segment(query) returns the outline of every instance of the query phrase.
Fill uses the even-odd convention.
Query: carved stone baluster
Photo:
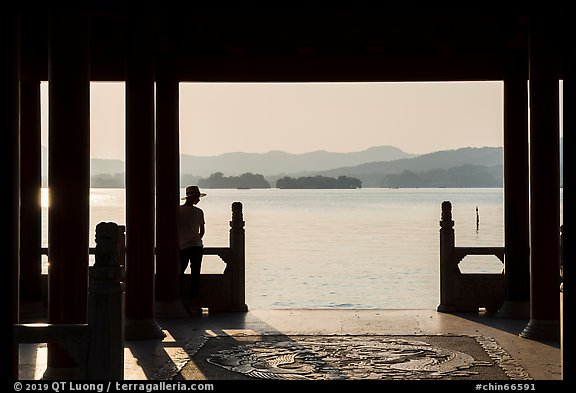
[[[232,205],[232,219],[230,222],[230,238],[231,262],[228,267],[231,268],[232,276],[232,303],[230,307],[230,311],[240,311],[244,312],[248,310],[245,300],[245,231],[244,229],[245,223],[243,219],[242,202],[234,202]]]
[[[454,222],[452,219],[452,204],[448,201],[444,201],[442,205],[440,228],[440,303],[437,307],[437,311],[442,312],[453,312],[456,310],[455,305],[454,283],[456,282],[457,268],[454,259],[454,248],[455,244],[454,235]]]
[[[121,380],[124,376],[124,286],[123,280],[124,268],[120,263],[123,259],[123,244],[119,244],[119,240],[124,238],[124,227],[119,227],[114,223],[99,223],[96,227],[96,237],[95,264],[90,268],[89,279],[89,290],[88,321],[90,332],[90,347],[88,359],[87,375],[89,379]]]

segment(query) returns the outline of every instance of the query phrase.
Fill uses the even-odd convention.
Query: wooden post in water
[[[454,312],[456,309],[454,295],[454,285],[456,278],[456,270],[454,264],[454,250],[455,244],[452,214],[452,206],[449,201],[445,201],[441,204],[442,208],[440,227],[440,303],[437,307],[437,311],[442,312]]]
[[[95,264],[90,268],[89,285],[88,320],[90,332],[90,348],[86,370],[88,379],[111,380],[120,380],[124,378],[124,285],[123,281],[124,273],[124,267],[119,263],[123,260],[124,246],[120,243],[124,238],[124,228],[112,222],[108,223],[101,222],[96,227],[96,239]]]
[[[476,232],[480,231],[479,230],[479,210],[477,206],[476,208]]]
[[[245,223],[243,219],[242,202],[234,202],[232,205],[232,219],[230,222],[230,240],[231,258],[232,280],[232,303],[229,311],[233,311],[244,312],[248,311],[248,307],[245,303],[245,231],[244,229]]]

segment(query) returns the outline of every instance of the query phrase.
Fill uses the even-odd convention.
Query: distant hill
[[[464,165],[445,169],[434,169],[421,173],[417,173],[407,170],[397,174],[391,174],[385,175],[381,183],[381,187],[402,188],[465,188],[469,187],[476,188],[502,187],[503,183],[503,169],[502,165],[492,166]]]
[[[268,176],[305,171],[321,171],[339,167],[357,165],[377,161],[388,161],[406,158],[415,157],[415,155],[407,153],[393,146],[377,146],[358,152],[340,153],[321,151],[299,154],[293,154],[280,151],[273,151],[265,153],[228,153],[216,156],[201,156],[181,155],[181,173],[199,176],[207,176],[216,172],[221,172],[227,175],[239,175],[247,172],[258,173]]]
[[[125,165],[124,161],[117,159],[91,159],[91,176],[103,174],[114,174],[123,173],[125,170]]]
[[[113,175],[123,173],[125,170],[125,164],[123,160],[117,159],[102,159],[92,158],[90,161],[91,168],[90,169],[92,176],[97,175]],[[41,146],[41,158],[42,176],[43,178],[47,177],[48,157],[48,148],[45,146]]]
[[[208,157],[181,155],[181,184],[197,184],[200,180],[220,171],[226,176],[239,176],[246,173],[262,174],[272,186],[279,179],[287,176],[292,177],[323,176],[337,178],[341,176],[347,176],[359,179],[364,187],[387,187],[408,186],[408,184],[428,184],[432,186],[456,186],[461,183],[463,187],[474,186],[476,178],[479,186],[501,186],[503,157],[502,147],[464,148],[441,151],[420,155],[410,154],[392,146],[378,146],[358,152],[346,153],[338,153],[319,151],[301,154],[294,154],[278,151],[263,153],[230,153]],[[125,162],[121,160],[91,159],[92,187],[124,187]],[[42,146],[42,169],[43,185],[46,186],[47,168],[47,148]],[[563,171],[563,138],[560,138],[560,176],[562,185]]]
[[[474,177],[478,178],[484,167],[492,175],[499,170],[493,167],[502,167],[502,147],[484,147],[480,148],[468,147],[459,149],[440,151],[410,158],[404,158],[392,161],[380,161],[322,171],[308,171],[290,174],[289,176],[314,176],[318,175],[332,177],[349,176],[361,179],[363,187],[391,187],[406,183],[407,176],[414,174],[419,175],[432,170],[447,170],[457,167],[462,167],[464,171],[469,170],[474,172]],[[490,182],[493,188],[500,181],[501,177]],[[272,184],[279,177],[272,177],[267,180]],[[462,170],[457,172],[462,176]],[[417,184],[414,177],[414,183],[409,184]],[[398,176],[403,173],[403,176]]]
[[[338,167],[351,166],[376,161],[387,161],[413,157],[417,156],[392,146],[377,146],[359,152],[341,153],[322,151],[318,151],[300,154],[293,154],[280,151],[272,151],[265,153],[246,153],[240,152],[230,153],[214,156],[197,156],[181,154],[180,158],[182,175],[190,175],[202,177],[206,177],[216,172],[221,172],[227,175],[240,175],[247,172],[260,173],[266,176],[303,171],[307,170],[318,171],[326,170]],[[116,159],[93,159],[91,161],[91,175],[108,174],[112,175],[126,171],[124,161]],[[42,158],[43,176],[47,176],[47,148],[42,146]]]
[[[407,158],[384,162],[372,162],[350,167],[344,167],[323,171],[322,174],[327,175],[334,175],[338,174],[347,175],[367,173],[377,173],[384,174],[397,173],[405,170],[409,170],[415,172],[421,172],[437,168],[446,169],[467,164],[472,165],[483,165],[490,166],[501,165],[503,161],[502,148],[498,147],[488,147],[478,148],[466,147],[460,149],[440,151],[421,155],[413,158]]]
[[[125,164],[123,160],[117,159],[93,159],[90,160],[91,182],[98,187],[124,187],[124,180]],[[43,187],[47,187],[48,169],[48,148],[45,146],[41,146],[41,165],[42,183]]]

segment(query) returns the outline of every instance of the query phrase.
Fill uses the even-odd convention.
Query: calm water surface
[[[246,301],[250,308],[382,308],[391,309],[414,308],[433,309],[439,302],[439,224],[441,203],[446,200],[452,201],[457,246],[503,246],[503,189],[371,189],[349,190],[207,190],[199,205],[205,212],[206,224],[205,247],[227,247],[232,201],[243,202],[246,234]],[[125,224],[125,189],[91,189],[91,245],[96,224],[102,220]],[[494,256],[466,257],[461,266],[464,272],[497,272],[503,266]],[[203,272],[214,273],[223,271],[225,265],[218,257],[210,256],[204,258]],[[47,242],[47,209],[43,208],[43,226],[44,246]],[[476,229],[476,206],[479,213],[479,227]]]

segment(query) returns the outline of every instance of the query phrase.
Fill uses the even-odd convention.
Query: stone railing
[[[229,247],[204,247],[204,255],[218,255],[227,266],[222,274],[202,274],[200,278],[200,290],[199,305],[213,311],[248,311],[245,301],[245,235],[243,215],[243,207],[241,202],[233,202],[232,207],[232,218],[230,222]],[[119,226],[121,233],[119,256],[121,266],[125,266],[125,226]],[[47,275],[43,274],[41,281],[43,289],[43,305],[38,312],[45,314],[46,310],[47,288]],[[186,274],[180,283],[182,286],[181,291],[187,291],[190,284],[190,276]],[[43,255],[48,255],[48,248],[44,247],[40,250]],[[91,255],[95,254],[96,249],[92,247],[88,250]],[[24,314],[29,314],[28,310],[24,309]]]
[[[238,311],[243,312],[248,310],[245,300],[245,235],[242,205],[239,201],[232,204],[232,218],[230,224],[229,247],[224,248],[204,247],[204,255],[218,255],[226,264],[226,268],[222,274],[202,274],[200,277],[199,305],[213,311]],[[185,275],[182,290],[186,291],[190,284],[189,276]]]
[[[452,204],[446,200],[442,205],[442,212],[440,224],[440,302],[436,310],[442,312],[477,311],[484,307],[487,311],[494,312],[499,309],[504,300],[505,294],[505,278],[503,269],[498,273],[462,273],[458,265],[467,255],[493,255],[504,264],[505,252],[505,247],[455,247],[454,224],[452,217]]]
[[[57,346],[67,354],[75,364],[70,366],[68,375],[55,374],[49,366],[44,375],[45,379],[63,378],[84,379],[124,379],[124,265],[124,227],[111,223],[99,223],[96,228],[96,247],[90,251],[95,254],[95,262],[89,271],[88,306],[88,324],[58,324],[36,323],[13,325],[13,339],[15,344],[30,343],[48,343]]]

